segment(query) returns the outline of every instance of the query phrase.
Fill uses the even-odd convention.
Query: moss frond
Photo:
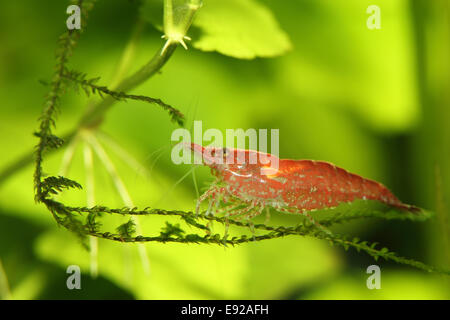
[[[90,78],[84,73],[72,70],[68,70],[64,73],[63,77],[74,83],[77,90],[82,89],[88,97],[92,94],[97,94],[102,98],[106,95],[110,96],[116,100],[122,101],[131,100],[135,100],[158,105],[169,113],[171,120],[181,126],[183,126],[185,117],[180,111],[159,99],[141,95],[134,95],[123,93],[125,92],[110,90],[105,86],[101,86],[96,84],[100,79],[100,77]]]

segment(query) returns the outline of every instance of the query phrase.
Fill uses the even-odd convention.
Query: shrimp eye
[[[211,156],[214,157],[215,155],[216,150],[214,149],[212,149],[211,152]]]
[[[223,156],[227,156],[228,154],[228,149],[227,148],[223,148],[222,150]]]

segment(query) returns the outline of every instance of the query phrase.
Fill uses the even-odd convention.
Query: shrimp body
[[[376,200],[390,206],[409,211],[417,211],[416,207],[404,204],[396,197],[382,184],[349,172],[330,163],[321,161],[280,159],[272,155],[250,150],[230,149],[209,147],[205,148],[193,143],[190,147],[195,153],[203,156],[205,162],[224,187],[219,190],[211,191],[209,195],[215,197],[219,194],[225,197],[236,198],[245,203],[251,203],[253,208],[261,208],[269,206],[286,211],[302,213],[306,211],[335,207],[344,202],[351,202],[358,199],[369,200]],[[270,159],[269,163],[260,161],[260,159]],[[252,162],[248,159],[259,159]],[[241,159],[236,155],[241,154]]]

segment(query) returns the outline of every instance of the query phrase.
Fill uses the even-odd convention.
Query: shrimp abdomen
[[[387,188],[382,184],[372,180],[364,178],[356,174],[351,173],[328,162],[309,160],[281,160],[278,178],[281,176],[286,178],[284,197],[286,203],[290,206],[303,210],[308,210],[319,209],[336,206],[343,202],[351,202],[358,199],[371,200],[377,200],[388,205],[414,212],[418,208],[404,204]]]

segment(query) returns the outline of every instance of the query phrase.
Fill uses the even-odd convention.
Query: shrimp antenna
[[[158,207],[162,201],[166,199],[168,195],[172,193],[174,189],[196,169],[196,167],[192,167],[178,180],[174,183],[164,195],[155,203],[154,207]]]

